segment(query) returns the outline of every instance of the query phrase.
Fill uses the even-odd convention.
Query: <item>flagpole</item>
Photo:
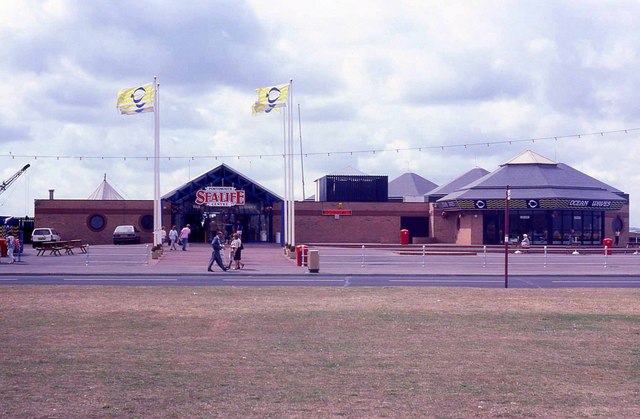
[[[302,143],[301,124],[301,117],[300,104],[298,104],[298,108],[299,130],[299,136],[300,152],[301,172],[302,194],[302,198],[303,202],[306,199],[305,188],[304,170],[303,149]]]
[[[289,204],[288,169],[288,162],[287,158],[288,152],[288,146],[286,132],[286,112],[283,112],[283,158],[284,180],[284,200],[283,204],[282,215],[284,222],[284,230],[283,241],[285,245],[289,245]]]
[[[290,195],[290,221],[291,245],[295,246],[296,242],[295,235],[295,203],[294,180],[294,153],[293,130],[293,110],[292,106],[293,102],[292,97],[292,86],[293,80],[290,78],[288,97],[289,104],[288,108],[289,130],[289,147],[290,151],[289,160],[290,173],[289,180],[291,194]]]
[[[155,104],[154,102],[154,123],[155,127],[154,132],[154,245],[157,245],[161,243],[161,232],[162,220],[160,196],[160,152],[159,129],[159,84],[157,81],[157,76],[154,76]]]

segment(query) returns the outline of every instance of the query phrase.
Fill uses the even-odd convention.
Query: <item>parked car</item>
[[[131,225],[122,225],[116,227],[113,234],[113,240],[114,244],[135,243],[140,243],[140,232],[135,226]]]
[[[61,237],[55,229],[51,228],[35,228],[32,233],[31,239],[34,248],[38,247],[40,243],[45,242],[56,241],[60,241]]]

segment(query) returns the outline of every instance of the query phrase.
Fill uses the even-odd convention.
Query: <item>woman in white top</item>
[[[238,233],[233,234],[233,239],[231,243],[232,254],[232,258],[235,263],[234,270],[238,270],[245,265],[241,262],[241,255],[243,247],[242,242]],[[230,262],[231,265],[231,259]]]

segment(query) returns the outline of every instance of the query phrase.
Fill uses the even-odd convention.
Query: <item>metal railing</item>
[[[85,255],[85,265],[88,266],[94,264],[120,264],[124,265],[139,264],[149,264],[150,254],[150,245],[138,246],[86,246],[87,252]]]
[[[406,245],[381,245],[377,244],[367,245],[317,245],[309,245],[309,249],[319,250],[322,265],[354,265],[362,267],[381,265],[411,265],[425,268],[430,266],[445,265],[455,263],[456,266],[462,266],[483,268],[505,266],[504,246]],[[509,249],[508,264],[513,267],[537,267],[568,266],[572,265],[600,267],[606,268],[613,262],[618,266],[640,268],[640,250],[631,248],[612,248],[596,246],[582,247],[548,246],[537,246],[527,248],[513,247]],[[303,253],[301,257],[303,266],[307,266],[309,253]]]

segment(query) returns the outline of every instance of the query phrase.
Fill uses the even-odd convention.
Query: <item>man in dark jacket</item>
[[[218,231],[217,234],[212,241],[212,245],[213,249],[212,253],[207,270],[213,272],[212,265],[213,267],[214,260],[223,271],[227,271],[227,269],[224,265],[221,256],[221,251],[224,247],[223,240],[223,235],[222,231]]]

